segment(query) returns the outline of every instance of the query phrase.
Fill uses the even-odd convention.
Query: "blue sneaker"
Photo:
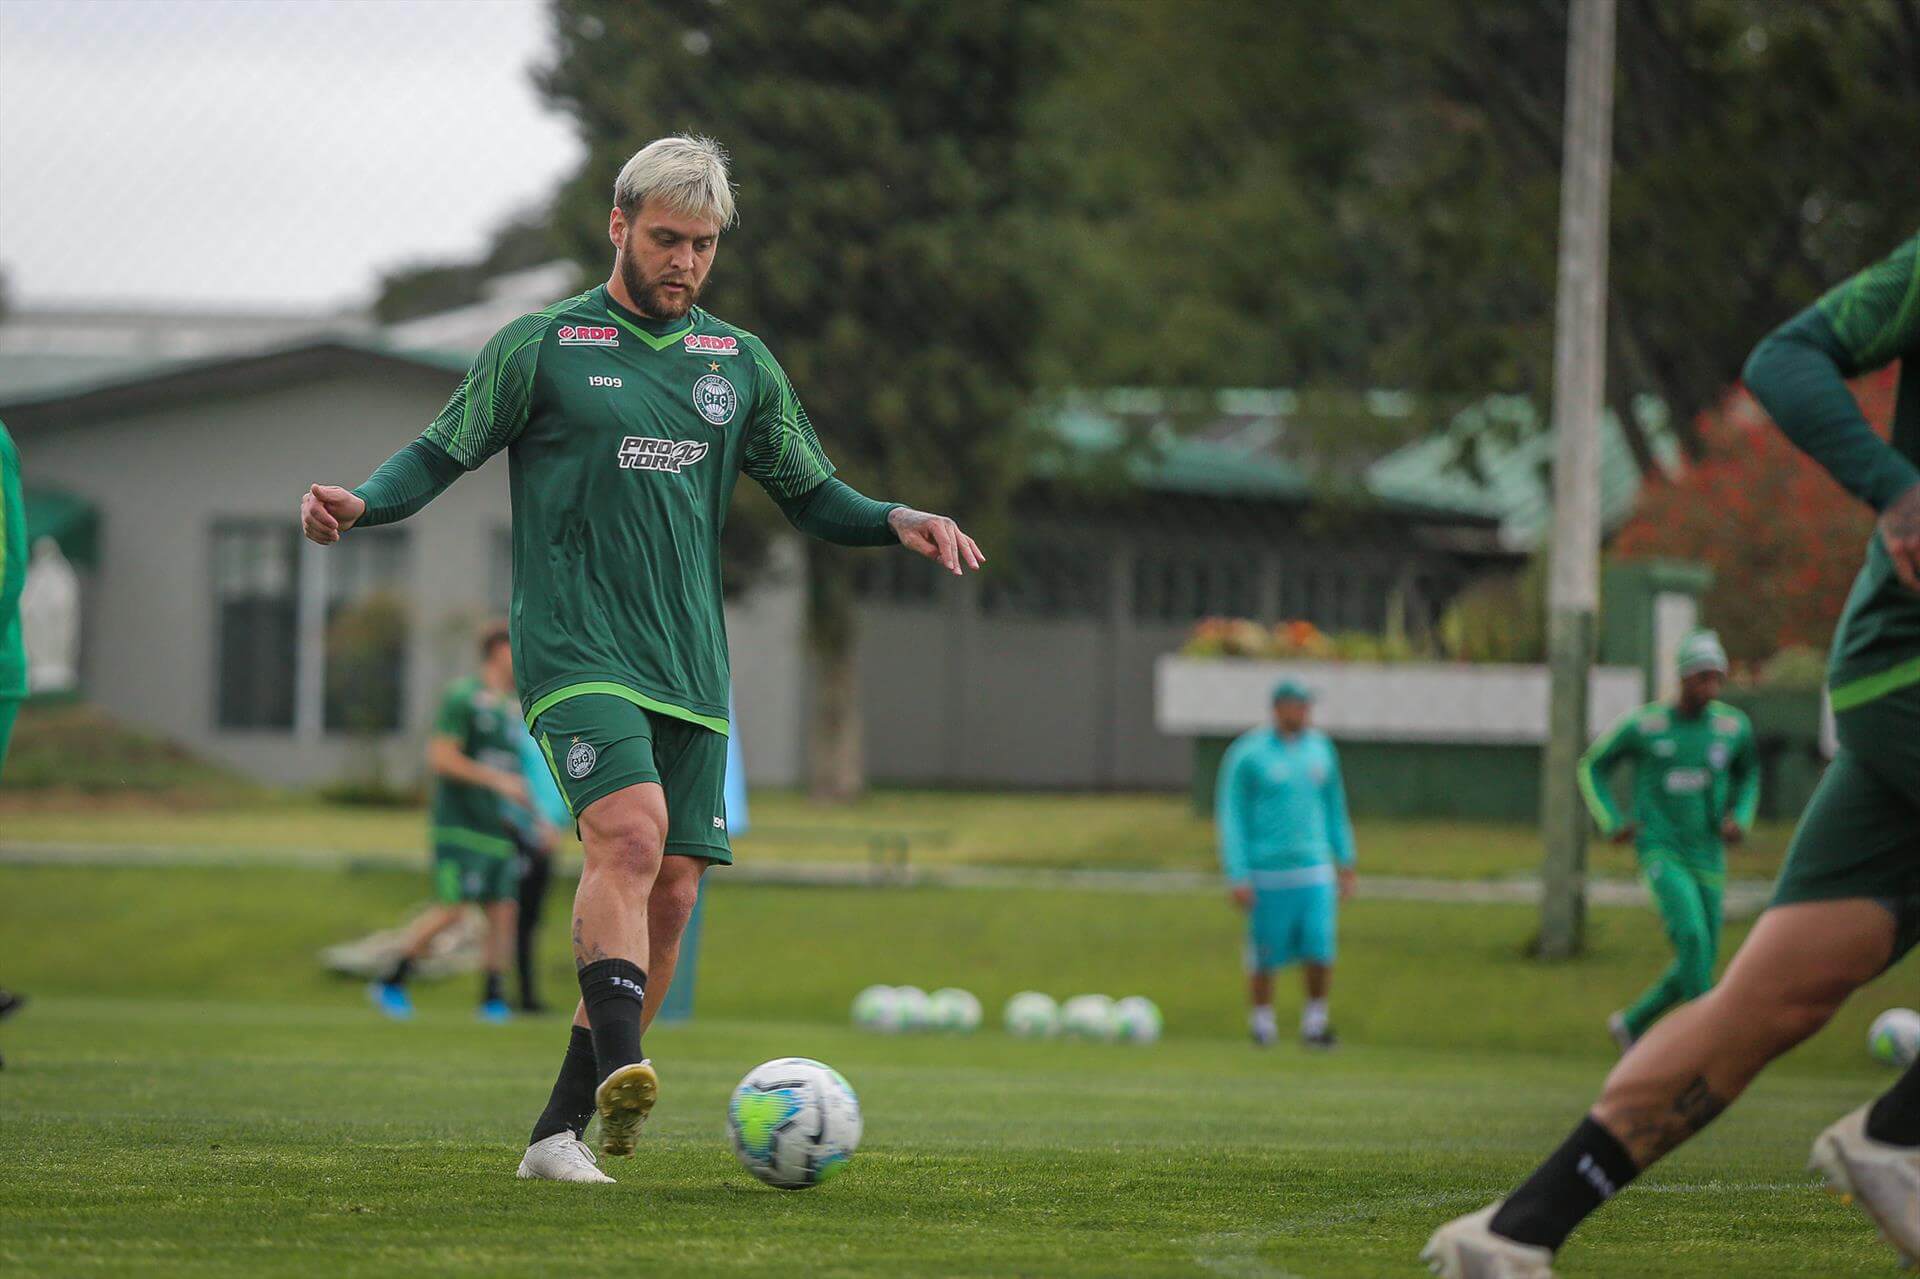
[[[414,1010],[411,999],[404,986],[383,982],[369,984],[368,991],[369,1000],[388,1018],[401,1021],[411,1019]]]
[[[476,1014],[481,1021],[494,1024],[503,1024],[511,1020],[512,1014],[509,1005],[502,999],[493,999],[483,1003]]]

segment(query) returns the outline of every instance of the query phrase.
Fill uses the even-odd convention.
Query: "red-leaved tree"
[[[1714,569],[1715,583],[1702,604],[1703,623],[1717,627],[1735,661],[1758,663],[1789,644],[1826,647],[1873,528],[1872,511],[1842,490],[1822,469],[1792,446],[1744,388],[1736,386],[1697,420],[1703,454],[1675,479],[1657,478],[1648,482],[1633,516],[1618,535],[1613,550],[1623,558],[1671,557],[1701,561]],[[1894,399],[1895,369],[1889,368],[1855,381],[1851,388],[1870,422],[1886,435]]]

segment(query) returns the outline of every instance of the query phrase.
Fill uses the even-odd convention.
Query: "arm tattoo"
[[[1630,1116],[1621,1142],[1643,1167],[1650,1165],[1695,1135],[1727,1108],[1728,1101],[1712,1093],[1705,1076],[1697,1076],[1684,1087],[1664,1111]]]
[[[576,916],[573,922],[572,943],[577,970],[609,957],[606,951],[596,943],[587,943],[583,937],[583,920]]]

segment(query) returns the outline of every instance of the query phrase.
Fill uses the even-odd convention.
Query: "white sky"
[[[584,153],[565,117],[545,109],[529,77],[548,51],[548,19],[539,0],[0,0],[0,263],[16,302],[62,305],[309,307],[351,303],[370,297],[380,270],[407,262],[472,254],[510,214],[542,201]]]

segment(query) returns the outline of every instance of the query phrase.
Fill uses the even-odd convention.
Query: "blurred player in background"
[[[1216,819],[1220,856],[1232,899],[1249,915],[1245,959],[1251,1005],[1250,1028],[1254,1044],[1265,1047],[1278,1039],[1272,1002],[1273,970],[1299,962],[1303,967],[1306,996],[1299,1027],[1303,1045],[1318,1049],[1332,1048],[1337,1040],[1329,1019],[1328,1002],[1335,952],[1336,900],[1353,894],[1355,851],[1337,752],[1329,738],[1310,727],[1311,694],[1291,679],[1274,687],[1271,723],[1239,736],[1224,755],[1216,785]]]
[[[1729,662],[1717,635],[1703,630],[1685,638],[1678,655],[1679,693],[1672,702],[1656,702],[1627,715],[1586,753],[1577,766],[1580,790],[1601,833],[1617,843],[1634,842],[1641,875],[1660,912],[1676,957],[1659,979],[1630,1006],[1611,1015],[1607,1026],[1623,1052],[1669,1009],[1700,996],[1710,988],[1720,938],[1725,880],[1725,843],[1741,841],[1754,822],[1761,782],[1751,726],[1743,711],[1715,700],[1723,688]],[[1611,792],[1611,773],[1629,761],[1634,769],[1631,817],[1622,816]]]
[[[631,1155],[660,1085],[641,1038],[668,989],[705,868],[731,861],[724,800],[729,671],[721,588],[720,533],[738,475],[754,477],[800,532],[844,546],[904,545],[958,575],[984,562],[977,545],[949,518],[867,498],[837,479],[791,383],[761,339],[696,307],[724,228],[734,221],[734,194],[723,150],[706,138],[667,137],[636,152],[618,174],[607,228],[615,259],[606,283],[511,322],[485,346],[442,414],[355,490],[313,484],[301,500],[304,533],[326,546],[354,527],[402,520],[497,452],[509,451],[514,555],[513,642],[525,717],[580,827],[584,864],[574,903],[572,934],[581,998],[566,1056],[517,1173],[524,1178],[609,1182],[578,1137],[597,1110],[604,1154]]]
[[[1616,1066],[1595,1105],[1567,1139],[1508,1199],[1441,1227],[1423,1254],[1441,1275],[1540,1279],[1574,1227],[1646,1168],[1698,1132],[1736,1099],[1767,1064],[1822,1028],[1847,997],[1920,942],[1920,234],[1833,290],[1761,341],[1744,368],[1745,383],[1791,440],[1880,516],[1835,634],[1828,679],[1840,744],[1795,833],[1773,897],[1716,988],[1655,1024]],[[1879,1098],[1842,1118],[1816,1138],[1811,1163],[1837,1192],[1857,1202],[1903,1255],[1920,1258],[1920,1062]],[[1844,380],[1896,361],[1900,368],[1891,442],[1880,438],[1863,415]]]
[[[517,869],[517,895],[515,955],[520,1011],[531,1014],[546,1013],[547,1007],[537,998],[535,973],[537,933],[563,828],[571,825],[572,817],[536,743],[517,715],[511,717],[506,730],[514,738],[530,800],[529,806],[509,805],[507,812],[509,828],[516,847]]]
[[[19,603],[27,571],[27,530],[19,453],[4,423],[0,423],[0,774],[3,770],[15,719],[28,690],[26,656],[20,620]],[[25,997],[0,988],[0,1020],[21,1008]]]
[[[481,674],[454,681],[446,691],[429,745],[428,764],[432,779],[430,814],[434,890],[439,906],[419,917],[409,930],[400,955],[388,975],[369,989],[375,1004],[397,1020],[412,1016],[412,1004],[406,988],[412,969],[435,936],[458,921],[468,904],[479,906],[487,920],[480,1015],[485,1021],[505,1021],[511,1014],[504,995],[503,973],[515,935],[517,856],[508,807],[524,808],[531,801],[514,742],[515,687],[508,629],[504,624],[491,624],[480,638]]]

